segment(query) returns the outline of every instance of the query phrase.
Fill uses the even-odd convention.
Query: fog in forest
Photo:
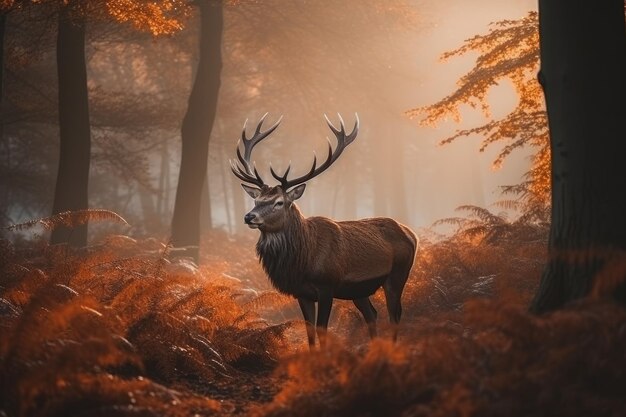
[[[613,2],[360,0],[2,0],[0,10],[0,417],[24,416],[303,417],[334,416],[623,416],[626,378],[626,236],[623,157],[624,105],[626,67],[623,0]],[[325,115],[336,128],[344,119],[346,133],[328,128]],[[350,134],[358,114],[360,128],[356,139]],[[281,118],[281,123],[266,139],[262,136]],[[296,198],[304,217],[291,205]]]
[[[266,182],[273,181],[269,172],[270,163],[281,174],[291,160],[293,175],[308,171],[315,151],[320,159],[326,156],[326,137],[335,140],[324,119],[324,113],[337,125],[339,112],[350,130],[357,112],[362,126],[357,139],[328,171],[310,182],[299,204],[305,215],[323,215],[341,219],[389,215],[415,228],[430,226],[435,220],[453,215],[457,205],[470,204],[486,207],[502,198],[498,186],[518,183],[530,164],[522,151],[511,156],[499,170],[491,168],[500,145],[479,153],[479,138],[463,138],[442,147],[437,144],[458,129],[470,128],[487,120],[479,109],[465,108],[461,122],[448,121],[437,126],[421,126],[418,119],[409,119],[405,111],[434,103],[454,91],[456,80],[472,67],[474,54],[441,62],[441,54],[459,47],[465,39],[488,30],[490,21],[519,18],[536,6],[532,1],[416,2],[380,2],[380,7],[362,6],[358,1],[240,2],[224,7],[223,66],[217,116],[210,142],[207,194],[211,205],[203,204],[204,227],[221,228],[231,233],[247,230],[241,218],[252,203],[230,171],[229,160],[233,158],[244,119],[251,134],[259,118],[268,111],[267,127],[282,115],[284,120],[276,132],[256,148],[252,157]],[[180,124],[185,111],[197,57],[197,23],[193,16],[182,32],[160,39],[94,24],[87,42],[93,158],[90,183],[90,206],[111,209],[127,219],[136,234],[166,235],[172,214],[180,161]],[[28,54],[32,46],[33,58],[10,66],[4,82],[8,97],[18,97],[29,105],[7,107],[4,130],[11,147],[26,143],[36,144],[36,155],[23,156],[32,166],[6,156],[6,172],[25,172],[21,191],[3,187],[6,224],[49,214],[54,187],[58,136],[52,109],[55,103],[54,29],[43,28],[35,43],[22,31],[12,31],[7,42]],[[493,117],[509,112],[517,99],[507,80],[489,95]]]

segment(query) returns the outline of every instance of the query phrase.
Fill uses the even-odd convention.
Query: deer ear
[[[287,192],[287,194],[288,198],[292,201],[294,201],[298,199],[303,195],[306,185],[307,184],[300,184],[291,190]]]
[[[249,186],[245,184],[241,184],[242,187],[247,194],[254,199],[255,199],[261,194],[261,190],[258,188]]]

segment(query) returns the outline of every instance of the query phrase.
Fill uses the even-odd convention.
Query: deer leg
[[[318,290],[318,297],[317,328],[317,334],[320,341],[320,346],[324,347],[326,343],[326,337],[328,324],[333,301],[333,296],[331,288],[325,288]]]
[[[371,339],[377,337],[377,330],[376,326],[377,312],[368,297],[357,299],[352,301],[363,316],[368,326],[369,334]]]
[[[315,343],[315,302],[304,298],[298,298],[298,302],[304,318],[305,322],[308,340],[309,348],[313,347]]]
[[[397,262],[393,267],[391,272],[383,285],[389,317],[392,327],[392,338],[394,342],[397,340],[398,328],[402,313],[401,298],[404,287],[409,275],[410,270],[412,266],[412,259],[407,262]]]

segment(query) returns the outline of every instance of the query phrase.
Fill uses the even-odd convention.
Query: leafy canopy
[[[100,1],[76,0],[0,0],[0,11],[5,13],[12,10],[21,9],[34,6],[71,7],[73,12],[78,12],[85,17],[95,19],[107,19],[111,18],[115,21],[122,23],[128,23],[136,29],[143,32],[148,32],[155,36],[175,33],[183,28],[184,19],[190,14],[191,6],[187,0],[110,0]]]

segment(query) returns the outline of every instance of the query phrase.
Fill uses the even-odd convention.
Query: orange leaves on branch
[[[188,17],[191,11],[189,2],[181,0],[139,1],[127,0],[106,0],[106,7],[109,14],[116,20],[120,22],[128,22],[138,30],[150,32],[154,36],[171,34],[183,29],[183,20]]]
[[[538,67],[539,52],[538,47],[538,28],[537,13],[531,12],[524,18],[513,21],[509,20],[497,22],[487,34],[475,36],[469,39],[458,49],[444,53],[441,59],[445,61],[454,57],[474,52],[479,54],[474,67],[457,81],[457,90],[435,104],[409,110],[405,113],[412,118],[425,116],[421,123],[427,125],[435,124],[451,116],[458,121],[460,104],[468,104],[473,107],[481,107],[487,116],[489,107],[486,101],[486,96],[491,87],[498,84],[498,80],[507,79],[512,80],[520,98],[520,105],[523,109],[541,107],[540,96],[541,92],[538,84],[534,78]],[[527,88],[529,84],[535,83],[535,87]]]
[[[518,97],[517,105],[509,114],[498,120],[491,120],[485,124],[474,128],[459,130],[449,137],[442,140],[441,144],[450,143],[462,136],[479,135],[483,137],[480,149],[481,152],[494,143],[504,143],[502,149],[494,162],[494,167],[499,167],[510,153],[525,146],[533,146],[536,150],[530,171],[526,174],[528,182],[518,189],[523,197],[536,203],[548,204],[550,195],[550,184],[549,177],[550,159],[547,121],[542,90],[536,78],[536,74],[539,68],[539,49],[538,16],[536,12],[529,12],[525,17],[515,20],[505,20],[496,22],[487,34],[477,35],[465,41],[461,47],[443,54],[442,61],[470,53],[478,53],[474,67],[457,81],[457,90],[434,104],[409,110],[405,113],[411,118],[421,117],[420,124],[433,126],[448,118],[460,123],[460,108],[464,104],[481,109],[486,117],[491,117],[487,96],[491,88],[506,79],[511,81]]]

